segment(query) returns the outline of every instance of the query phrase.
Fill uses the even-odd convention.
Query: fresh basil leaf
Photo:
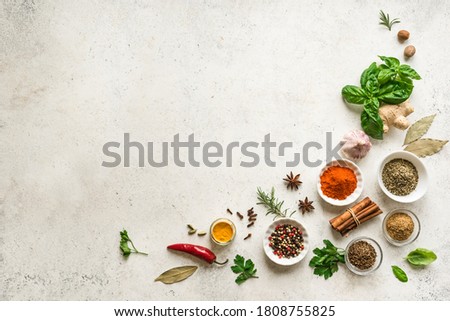
[[[410,96],[412,92],[413,87],[411,83],[406,80],[404,81],[397,81],[388,83],[380,88],[379,95],[376,97],[381,101],[388,104],[399,104],[407,100]]]
[[[363,89],[356,86],[350,85],[348,85],[342,88],[342,95],[347,102],[355,104],[363,104],[366,99],[367,99],[367,95]]]
[[[371,137],[375,139],[383,140],[383,123],[379,115],[375,115],[372,113],[368,114],[370,113],[365,109],[364,109],[361,115],[361,125],[365,133]]]
[[[361,87],[364,88],[366,87],[366,84],[369,79],[369,78],[371,75],[378,76],[378,72],[379,72],[377,65],[374,61],[367,69],[365,69],[361,75],[360,80]]]
[[[391,69],[396,70],[400,65],[400,61],[396,58],[392,57],[380,56],[379,57],[386,65],[388,67]]]
[[[392,69],[384,68],[382,69],[381,69],[378,75],[378,80],[380,84],[384,84],[391,80],[396,76],[396,72],[391,70]]]
[[[401,77],[414,79],[415,80],[420,80],[421,78],[419,74],[412,68],[408,65],[407,65],[404,64],[399,67],[398,71]]]
[[[379,91],[380,85],[376,76],[374,75],[370,75],[366,83],[365,88],[366,92],[368,92],[369,93],[371,97],[377,95]]]
[[[417,249],[409,253],[406,259],[409,263],[415,266],[426,266],[430,264],[436,260],[437,258],[436,254],[432,251],[427,249],[421,248],[417,248]]]
[[[408,280],[407,274],[399,267],[394,265],[393,264],[392,269],[393,273],[398,280],[402,282],[407,282]]]

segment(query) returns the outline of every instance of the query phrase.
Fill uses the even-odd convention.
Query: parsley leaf
[[[120,232],[121,239],[120,242],[120,248],[122,252],[123,256],[127,257],[132,253],[136,253],[141,254],[148,255],[147,253],[141,252],[137,250],[132,241],[129,237],[127,232],[124,228],[124,230]],[[130,243],[133,249],[130,249],[128,242]]]
[[[255,267],[253,262],[249,259],[245,260],[245,258],[240,255],[236,255],[236,256],[234,260],[235,265],[231,267],[231,269],[235,274],[239,274],[235,280],[235,282],[239,285],[251,278],[258,278],[258,276],[255,276],[257,269],[253,268]]]
[[[314,275],[322,276],[326,279],[330,278],[333,274],[339,270],[338,263],[345,263],[344,256],[344,250],[337,248],[328,240],[323,240],[325,247],[321,249],[317,248],[313,249],[314,256],[309,263],[309,267],[314,267]]]

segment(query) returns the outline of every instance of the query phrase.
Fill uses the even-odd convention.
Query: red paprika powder
[[[321,188],[323,194],[331,198],[339,200],[343,200],[353,193],[357,186],[357,179],[353,171],[349,168],[337,166],[333,166],[326,169],[320,178]]]

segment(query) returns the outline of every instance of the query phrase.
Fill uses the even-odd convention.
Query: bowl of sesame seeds
[[[263,248],[268,258],[276,264],[286,266],[293,265],[301,261],[306,255],[309,249],[308,240],[308,234],[305,225],[294,219],[288,218],[282,218],[271,223],[267,229],[263,241]]]

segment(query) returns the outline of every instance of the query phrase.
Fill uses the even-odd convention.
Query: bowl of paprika
[[[362,193],[363,187],[363,179],[362,172],[356,164],[348,160],[341,159],[331,161],[322,168],[317,185],[318,193],[324,201],[332,205],[339,206],[346,206],[356,201]]]

